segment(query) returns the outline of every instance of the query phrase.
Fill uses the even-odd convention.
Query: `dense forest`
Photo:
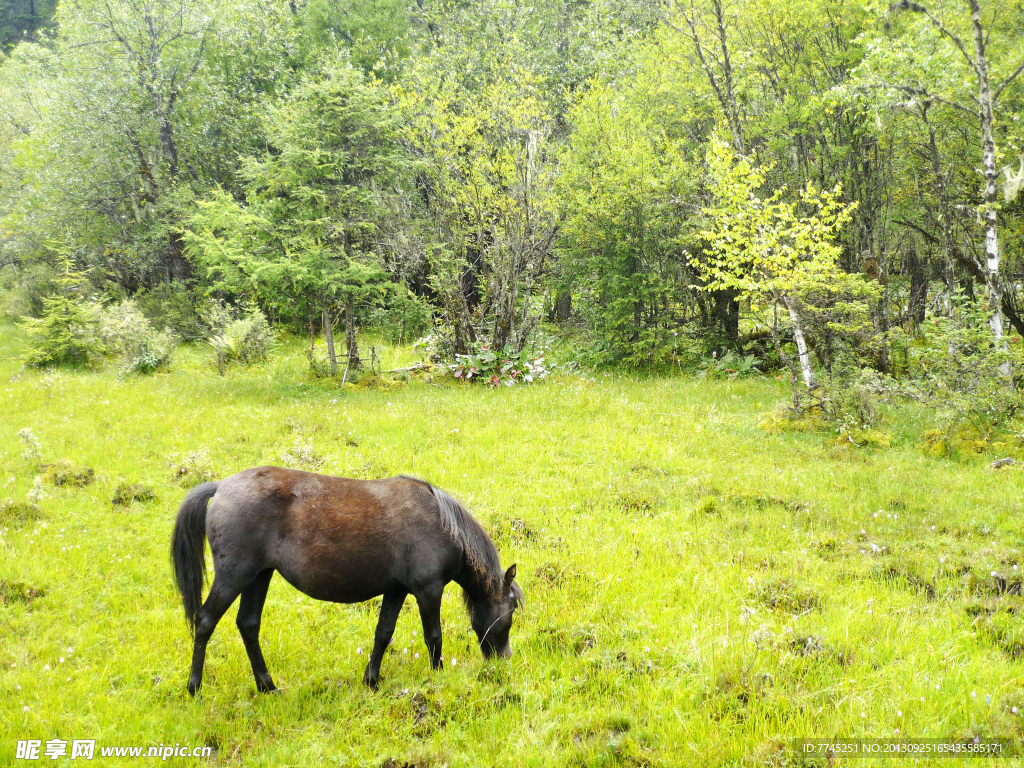
[[[1024,121],[1024,11],[1018,1],[944,0],[882,4],[859,0],[637,1],[235,0],[88,0],[59,4],[9,2],[1,23],[8,54],[0,64],[0,261],[7,315],[27,319],[37,334],[89,335],[71,327],[129,299],[152,325],[189,340],[217,330],[211,313],[267,316],[272,326],[327,339],[330,370],[338,371],[332,328],[342,329],[357,366],[356,330],[371,328],[408,341],[429,334],[437,360],[494,349],[515,356],[529,348],[542,325],[571,333],[580,363],[650,370],[789,370],[797,406],[808,392],[867,423],[862,394],[906,383],[911,396],[987,391],[982,408],[1009,408],[1024,326]]]

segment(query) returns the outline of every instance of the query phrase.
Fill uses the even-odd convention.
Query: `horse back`
[[[359,602],[398,586],[414,593],[424,582],[440,577],[448,581],[459,571],[461,549],[442,528],[437,505],[427,484],[408,478],[357,480],[267,466],[246,470],[222,481],[209,507],[206,526],[216,568],[219,561],[250,570],[273,568],[300,590],[316,598],[341,602]]]

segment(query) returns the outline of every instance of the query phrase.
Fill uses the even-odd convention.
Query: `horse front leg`
[[[383,656],[391,641],[397,620],[407,594],[404,590],[384,593],[374,640],[374,646],[364,673],[364,683],[373,690],[378,689],[380,666]]]
[[[443,669],[442,652],[441,606],[443,591],[443,585],[439,588],[431,588],[415,595],[421,618],[425,643],[429,654],[431,666],[435,671]]]

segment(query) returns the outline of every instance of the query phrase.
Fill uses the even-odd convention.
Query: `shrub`
[[[31,465],[36,466],[40,463],[42,456],[40,442],[30,428],[24,428],[17,433],[19,441],[23,443],[25,447],[22,454],[22,458]]]
[[[200,309],[200,304],[191,290],[182,287],[180,283],[164,283],[148,291],[141,291],[134,298],[140,312],[156,327],[168,328],[179,338],[188,341],[205,340],[210,334],[210,327],[204,322]]]
[[[106,349],[120,358],[122,372],[150,373],[169,364],[178,342],[170,328],[157,332],[132,299],[128,299],[103,311],[100,318],[100,337]]]
[[[32,488],[28,491],[27,496],[29,503],[34,506],[38,507],[41,501],[47,497],[47,495],[42,487],[42,479],[37,475],[34,479]]]
[[[840,434],[867,429],[875,423],[880,403],[890,401],[912,401],[931,406],[934,414],[933,428],[925,433],[925,439],[934,453],[943,453],[966,439],[984,444],[994,430],[1005,426],[1024,404],[1024,398],[1012,378],[1018,371],[1017,354],[1009,349],[999,349],[993,345],[987,310],[983,302],[961,298],[959,305],[947,316],[931,317],[920,325],[918,336],[906,343],[900,377],[884,376],[870,369],[838,369],[826,386],[822,402],[823,413],[837,424]]]
[[[372,311],[367,319],[367,325],[376,331],[390,343],[399,344],[424,335],[431,327],[431,311],[428,304],[410,293],[403,294],[399,292],[386,308],[377,308]]]
[[[514,356],[507,347],[500,355],[491,351],[487,345],[481,345],[479,351],[470,355],[456,355],[456,362],[448,366],[455,378],[465,381],[479,381],[495,387],[503,384],[510,387],[516,384],[529,384],[549,375],[542,357],[530,360],[526,349]]]
[[[59,287],[55,279],[55,275],[49,264],[37,263],[25,266],[18,274],[12,270],[6,273],[0,286],[3,314],[11,321],[25,316],[41,318],[44,311],[44,299],[58,292]]]
[[[266,361],[274,336],[265,315],[257,306],[250,306],[244,315],[235,319],[227,320],[224,315],[225,308],[213,309],[206,317],[215,324],[214,333],[209,342],[216,352],[218,369],[222,375],[229,364],[239,364],[247,366]]]
[[[1021,394],[1004,371],[1014,376],[1019,368],[1014,353],[993,347],[986,306],[981,300],[970,301],[962,300],[950,316],[931,318],[921,325],[919,338],[907,347],[907,377],[911,380],[901,388],[905,397],[934,404],[939,427],[950,434],[967,425],[985,434],[1003,424],[1018,411],[1021,405]]]
[[[27,365],[38,367],[65,365],[75,366],[92,364],[101,358],[104,350],[99,334],[99,307],[91,301],[70,296],[56,295],[43,299],[43,313],[41,318],[24,317],[21,324],[28,332],[34,343],[29,348],[23,358]]]
[[[201,320],[207,331],[205,337],[215,336],[223,332],[237,317],[237,311],[222,300],[210,299],[199,310]]]

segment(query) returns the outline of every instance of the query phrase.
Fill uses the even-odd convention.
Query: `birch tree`
[[[816,383],[807,341],[799,315],[800,292],[816,288],[826,290],[839,283],[837,263],[842,249],[835,241],[843,225],[849,221],[855,206],[840,203],[841,189],[819,190],[810,184],[800,190],[794,200],[787,200],[785,187],[764,199],[758,193],[765,181],[765,175],[744,158],[738,158],[728,144],[717,138],[712,140],[708,154],[709,184],[715,203],[703,210],[709,224],[701,234],[710,245],[704,254],[691,256],[691,264],[704,278],[707,290],[734,289],[757,304],[781,307],[790,318],[797,347],[800,373],[807,390],[814,389]],[[776,331],[772,328],[777,348],[784,360]]]
[[[1019,40],[992,40],[997,8],[989,14],[984,14],[980,0],[965,0],[961,3],[937,2],[937,8],[906,0],[902,0],[889,8],[892,13],[919,13],[946,49],[911,58],[908,62],[932,71],[904,73],[903,78],[892,85],[892,89],[921,103],[938,102],[957,111],[975,123],[981,152],[982,200],[977,212],[983,222],[985,250],[985,282],[991,316],[989,322],[994,342],[1000,347],[1004,346],[1003,301],[1000,269],[999,220],[999,175],[996,130],[999,102],[1005,91],[1024,71],[1024,44]],[[961,60],[974,87],[974,93],[957,89],[957,69],[950,66],[950,58]],[[993,61],[993,47],[1003,55]]]

